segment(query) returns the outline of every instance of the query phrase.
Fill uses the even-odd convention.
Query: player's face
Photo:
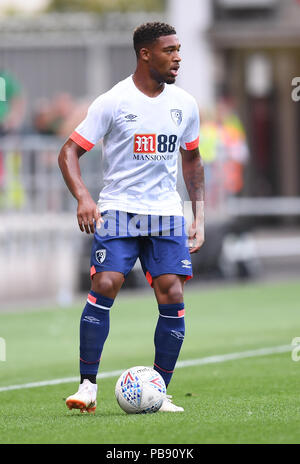
[[[180,44],[176,35],[160,36],[149,49],[149,68],[151,76],[158,82],[163,82],[169,84],[174,83],[178,74],[181,59],[179,54]]]

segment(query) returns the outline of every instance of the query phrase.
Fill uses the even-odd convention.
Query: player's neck
[[[165,85],[166,84],[162,82],[160,83],[155,80],[148,75],[145,75],[145,73],[139,71],[138,67],[133,75],[133,81],[138,90],[139,90],[143,93],[149,97],[155,98],[156,97],[164,90]]]

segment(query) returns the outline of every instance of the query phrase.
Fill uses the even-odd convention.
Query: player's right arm
[[[96,223],[96,228],[100,227],[100,223],[103,222],[100,212],[83,181],[81,174],[79,162],[80,157],[86,152],[91,150],[94,146],[110,129],[113,119],[113,111],[112,96],[109,92],[97,98],[89,107],[86,117],[77,127],[63,146],[60,152],[58,162],[66,184],[72,194],[78,202],[77,213],[78,224],[81,231],[88,233],[94,233],[94,220]]]
[[[102,221],[101,215],[97,206],[84,183],[82,177],[79,162],[79,158],[87,151],[70,138],[69,138],[61,149],[58,159],[58,163],[67,186],[71,193],[76,199],[78,203],[77,210],[77,218],[79,227],[82,232],[90,233],[94,233],[94,220],[99,228]]]

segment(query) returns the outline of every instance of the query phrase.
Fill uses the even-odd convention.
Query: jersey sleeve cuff
[[[78,132],[74,131],[70,136],[69,138],[79,145],[81,147],[87,151],[90,151],[94,146],[94,144],[89,141],[79,134]]]
[[[199,146],[199,135],[194,141],[185,143],[185,149],[188,150],[193,150]]]

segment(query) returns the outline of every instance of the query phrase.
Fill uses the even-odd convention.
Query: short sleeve
[[[199,146],[199,132],[200,128],[199,115],[199,111],[198,106],[195,100],[193,99],[190,104],[189,109],[190,107],[190,115],[185,130],[182,135],[180,142],[181,147],[186,150],[193,150]]]
[[[111,103],[111,99],[107,94],[103,94],[94,101],[89,107],[86,118],[81,122],[70,136],[71,139],[87,151],[91,150],[97,142],[109,132],[113,121],[113,106]]]

